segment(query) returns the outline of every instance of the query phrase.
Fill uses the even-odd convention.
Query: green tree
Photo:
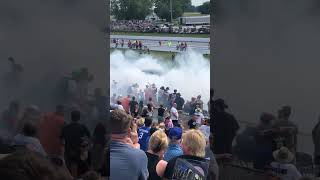
[[[121,20],[127,20],[136,19],[140,20],[145,19],[146,16],[151,13],[151,9],[153,4],[153,0],[111,0],[111,4],[110,6],[111,10],[111,14],[115,16],[116,19]]]
[[[162,19],[166,19],[168,21],[172,20],[171,19],[170,4],[170,0],[155,0],[154,2],[155,8],[154,10],[157,15]],[[177,18],[182,16],[186,9],[188,9],[191,5],[191,0],[172,0],[172,7],[173,11],[172,13],[173,19]]]
[[[203,5],[198,6],[198,11],[202,14],[210,14],[210,10],[211,2],[209,1],[202,4]]]

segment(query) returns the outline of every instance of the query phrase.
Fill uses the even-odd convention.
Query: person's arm
[[[145,153],[143,153],[142,156],[141,163],[138,164],[141,164],[142,168],[141,169],[140,175],[138,179],[141,180],[147,180],[149,176],[148,167],[147,168],[148,162],[148,161],[147,157]]]
[[[166,167],[168,163],[166,161],[162,160],[160,160],[157,165],[156,167],[156,171],[159,177],[160,175],[161,179],[164,175]]]

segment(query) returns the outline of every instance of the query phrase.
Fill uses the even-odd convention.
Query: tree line
[[[145,19],[145,17],[151,13],[153,8],[155,13],[162,19],[167,19],[165,20],[170,21],[171,17],[170,6],[170,0],[111,0],[111,6],[110,4],[111,11],[111,15],[115,16],[115,18],[120,20],[141,19]],[[199,12],[203,14],[210,14],[210,1],[206,2],[202,5],[196,7],[192,5],[191,0],[172,0],[172,13],[173,19],[177,18],[182,16],[184,12]]]

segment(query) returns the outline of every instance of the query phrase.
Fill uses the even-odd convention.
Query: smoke
[[[0,83],[0,111],[10,101],[14,99],[19,99],[24,105],[35,104],[40,106],[42,110],[47,109],[52,110],[56,102],[53,96],[58,79],[63,76],[78,68],[87,67],[90,72],[94,74],[95,78],[92,87],[102,87],[106,92],[106,84],[107,80],[106,73],[107,69],[106,56],[106,52],[103,29],[105,28],[105,12],[104,0],[97,1],[81,0],[72,1],[62,0],[30,0],[26,1],[10,0],[1,0],[0,5]],[[22,65],[24,69],[20,86],[13,91],[4,86],[3,77],[10,69],[7,59],[10,56],[14,57],[18,63]]]
[[[320,86],[318,82],[319,72],[318,67],[320,66],[318,45],[320,41],[319,30],[320,30],[319,11],[319,1],[312,0],[296,1],[258,0],[252,1],[248,0],[244,1],[224,0],[217,2],[218,8],[217,21],[215,34],[216,42],[214,68],[213,72],[214,74],[215,92],[218,97],[225,98],[231,110],[239,120],[246,121],[257,122],[261,112],[271,112],[276,113],[277,109],[284,105],[290,105],[293,109],[292,119],[299,127],[299,131],[310,133],[320,113],[319,110]],[[310,151],[312,147],[301,144],[306,140],[299,140],[299,150]],[[308,137],[308,141],[311,142],[311,137]]]
[[[131,50],[123,52],[123,51],[116,50],[110,54],[110,72],[111,82],[114,80],[118,82],[118,86],[119,92],[110,92],[113,93],[126,95],[127,87],[135,83],[138,83],[140,89],[144,89],[146,84],[150,84],[155,83],[158,89],[162,86],[170,88],[170,92],[173,92],[173,89],[177,89],[185,100],[186,101],[201,94],[203,100],[205,104],[209,101],[210,89],[210,65],[208,60],[204,58],[202,54],[197,53],[193,51],[189,51],[185,53],[178,54],[175,58],[176,65],[172,65],[171,59],[169,60],[158,58],[148,55],[141,55]],[[207,109],[206,104],[203,108]]]

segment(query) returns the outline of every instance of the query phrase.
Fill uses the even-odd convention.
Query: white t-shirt
[[[271,163],[272,171],[273,173],[278,176],[281,177],[281,180],[298,180],[302,177],[300,173],[297,169],[293,164],[287,164],[275,162],[273,162]]]
[[[171,119],[172,120],[178,120],[178,116],[179,116],[177,109],[174,107],[172,107],[170,111]]]
[[[125,110],[122,105],[117,105],[117,109],[125,111]]]

